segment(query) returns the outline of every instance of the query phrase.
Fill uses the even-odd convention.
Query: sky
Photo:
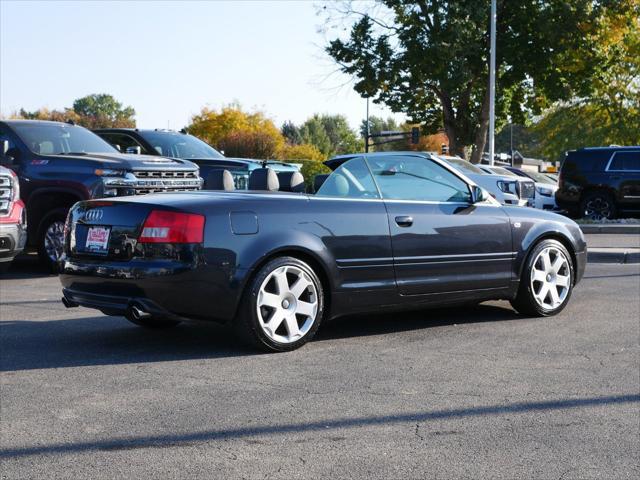
[[[318,3],[311,1],[219,1],[197,2],[147,1],[80,2],[0,0],[0,112],[5,116],[22,108],[33,110],[43,107],[58,109],[71,106],[75,99],[91,93],[108,93],[124,104],[135,107],[138,127],[181,129],[204,105],[215,109],[237,100],[245,109],[261,109],[280,126],[286,119],[301,123],[314,113],[344,114],[353,128],[357,128],[365,115],[366,101],[353,91],[350,79],[336,71],[336,67],[322,49],[328,38],[322,31],[323,17],[316,15]],[[372,104],[370,114],[387,117],[392,112]]]

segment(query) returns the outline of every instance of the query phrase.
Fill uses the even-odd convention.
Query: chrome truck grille
[[[145,170],[143,171],[134,171],[133,173],[137,180],[135,187],[135,194],[140,195],[154,193],[182,191],[193,191],[201,189],[201,182],[197,172],[193,171],[159,171]]]
[[[522,199],[529,199],[534,198],[535,194],[535,186],[534,182],[526,181],[518,181],[518,196]]]

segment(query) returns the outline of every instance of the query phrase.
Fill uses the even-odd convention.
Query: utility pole
[[[493,166],[495,153],[494,149],[495,145],[495,86],[496,64],[496,0],[491,0],[490,36],[490,53],[489,84],[490,103],[489,110],[490,119],[489,120],[489,165]]]
[[[366,124],[365,145],[365,153],[369,153],[369,142],[370,134],[369,113],[369,97],[367,97],[366,102]]]

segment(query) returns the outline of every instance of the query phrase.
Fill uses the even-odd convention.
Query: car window
[[[191,135],[183,133],[171,131],[140,131],[139,134],[161,155],[184,159],[221,159],[225,158],[222,154],[201,140]]]
[[[82,153],[117,153],[113,147],[97,135],[82,127],[55,123],[28,123],[16,123],[12,125],[14,131],[33,153],[44,155],[73,154]]]
[[[324,182],[316,194],[316,196],[321,196],[351,198],[379,198],[379,195],[370,172],[363,158],[359,157],[347,161],[330,174]]]
[[[608,170],[613,171],[640,171],[640,151],[635,152],[622,152],[620,151],[615,153],[609,166]]]
[[[136,140],[132,136],[120,133],[100,133],[99,135],[113,146],[117,145],[120,147],[120,151],[125,153],[128,147],[140,147],[142,153],[146,154],[148,153],[144,147]]]
[[[455,202],[471,202],[470,190],[467,184],[461,179],[442,166],[431,160],[423,157],[399,156],[369,158],[369,163],[376,182],[384,199],[390,199],[424,201]]]
[[[463,173],[481,174],[485,173],[482,169],[471,163],[467,161],[462,159],[452,158],[446,158],[445,162],[446,160],[450,164],[455,168]]]

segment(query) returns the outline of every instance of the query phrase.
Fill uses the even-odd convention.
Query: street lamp
[[[496,0],[491,0],[490,36],[490,57],[489,80],[489,96],[490,103],[489,108],[490,112],[489,127],[489,165],[493,166],[495,153],[494,149],[495,145],[495,87],[496,53]]]

